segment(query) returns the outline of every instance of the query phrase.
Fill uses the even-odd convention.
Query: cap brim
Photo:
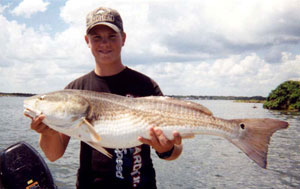
[[[88,34],[90,30],[96,26],[100,25],[104,25],[109,27],[115,31],[115,32],[120,33],[120,29],[116,26],[113,24],[106,22],[100,22],[96,23],[92,25],[87,28],[86,33]]]

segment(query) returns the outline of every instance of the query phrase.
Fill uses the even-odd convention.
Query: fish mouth
[[[24,114],[25,114],[33,118],[34,118],[42,114],[42,112],[37,110],[33,110],[33,108],[32,108],[28,105],[25,104],[24,107]]]

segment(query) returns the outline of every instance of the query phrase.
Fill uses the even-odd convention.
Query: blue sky
[[[108,1],[84,0],[0,0],[0,92],[18,92],[39,93],[62,89],[72,80],[94,69],[94,60],[84,40],[85,22],[85,17],[88,12],[100,6],[107,6],[117,9],[122,16],[127,37],[122,56],[124,64],[148,75],[158,82],[165,94],[190,95],[200,95],[267,96],[270,91],[286,80],[300,80],[300,0],[249,0],[245,1],[233,0],[190,0],[186,1],[178,0],[112,0]]]
[[[50,34],[55,34],[56,32],[60,32],[67,28],[66,24],[65,23],[59,15],[60,13],[60,8],[63,7],[66,1],[62,0],[40,1],[38,0],[33,2],[39,2],[35,10],[32,9],[32,11],[27,11],[23,9],[23,13],[20,8],[19,13],[16,13],[15,9],[20,6],[22,2],[28,2],[29,6],[30,9],[31,7],[32,1],[31,0],[27,1],[13,0],[1,0],[0,2],[2,6],[9,6],[6,11],[3,12],[3,15],[10,21],[16,20],[19,24],[26,24],[27,27],[31,27],[35,29],[35,30],[39,30],[41,25],[48,25],[47,30]],[[46,10],[43,10],[43,6],[44,8]]]

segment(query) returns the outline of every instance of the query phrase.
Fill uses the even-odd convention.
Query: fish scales
[[[143,99],[143,100],[135,102],[134,106],[128,107],[126,109],[130,111],[129,114],[133,114],[135,115],[140,114],[141,118],[145,119],[150,125],[159,127],[163,129],[167,126],[168,130],[167,136],[172,137],[172,126],[182,125],[182,130],[188,130],[183,127],[189,128],[189,130],[194,130],[197,134],[197,129],[199,133],[203,132],[203,128],[196,126],[203,125],[203,127],[207,126],[207,130],[217,131],[221,134],[228,134],[230,130],[229,127],[222,127],[218,124],[214,124],[216,119],[211,119],[211,117],[206,117],[208,118],[202,120],[206,120],[208,121],[199,124],[199,116],[203,116],[201,111],[197,114],[191,113],[195,111],[185,108],[180,104],[175,105],[171,104],[166,101],[154,101],[154,104],[152,99]],[[140,125],[139,121],[135,122],[131,122],[130,124],[136,126]],[[110,117],[105,115],[109,111],[104,111],[102,115],[104,117]],[[130,135],[131,130],[128,130],[128,135]],[[102,105],[103,109],[106,110],[105,106]],[[108,105],[112,108],[111,102]],[[136,111],[136,109],[142,110],[144,111]],[[118,105],[124,105],[119,103],[117,102]],[[175,110],[172,106],[176,106]],[[116,112],[116,108],[112,110]],[[177,119],[180,115],[181,119]],[[144,135],[142,135],[148,138],[150,137]],[[123,107],[121,111],[124,111]],[[119,119],[117,116],[115,119]],[[180,128],[176,129],[180,131]],[[226,132],[222,132],[223,129]],[[120,147],[119,145],[114,147]],[[119,134],[124,134],[123,132]],[[135,135],[137,133],[132,133]],[[112,117],[109,119],[113,119]],[[136,132],[136,130],[133,131]]]
[[[268,144],[273,133],[280,129],[288,128],[288,123],[283,121],[268,118],[252,119],[236,119],[228,120],[221,118],[214,117],[210,110],[198,103],[176,99],[168,97],[150,97],[130,98],[112,94],[78,90],[63,90],[39,95],[29,98],[24,101],[25,113],[34,116],[41,114],[45,115],[44,123],[53,129],[72,137],[80,139],[106,155],[111,156],[103,147],[110,148],[128,148],[142,144],[136,139],[140,136],[149,138],[149,127],[160,128],[169,139],[174,139],[172,134],[174,130],[178,131],[183,138],[190,138],[197,134],[215,135],[226,139],[243,151],[246,155],[260,166],[266,168],[267,162]]]

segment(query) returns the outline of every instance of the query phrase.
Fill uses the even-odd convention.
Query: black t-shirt
[[[80,165],[77,176],[77,188],[140,188],[156,188],[155,173],[150,155],[150,147],[147,145],[143,145],[127,149],[107,149],[107,151],[113,155],[113,158],[111,159],[94,149],[85,143],[81,141],[80,160]],[[107,92],[120,95],[132,97],[138,97],[156,95],[163,95],[158,85],[150,78],[138,72],[126,67],[123,71],[118,74],[112,76],[102,77],[99,76],[93,71],[75,80],[67,85],[66,89],[75,89],[88,90],[102,92]]]

